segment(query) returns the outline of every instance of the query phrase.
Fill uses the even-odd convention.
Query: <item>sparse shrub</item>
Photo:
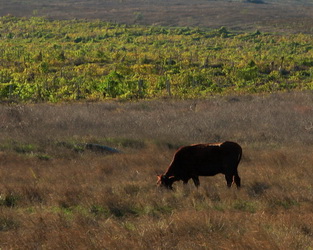
[[[0,197],[0,205],[6,206],[9,207],[15,207],[20,199],[20,196],[18,194],[12,193],[8,193],[10,194],[2,195]]]
[[[273,208],[278,209],[280,207],[284,208],[285,209],[289,209],[293,207],[298,206],[300,205],[298,201],[289,197],[284,197],[280,198],[278,197],[274,197],[269,200],[269,206]]]
[[[250,3],[262,4],[266,3],[262,0],[243,0],[243,2]]]
[[[125,204],[119,203],[113,204],[111,203],[107,205],[111,215],[116,216],[114,217],[121,218],[127,216],[136,216],[140,215],[141,211],[135,204]]]
[[[64,198],[59,201],[60,206],[64,208],[70,208],[75,207],[79,205],[83,197],[82,190],[78,187],[73,187],[70,189],[64,190]]]
[[[37,203],[42,204],[45,202],[45,191],[40,189],[39,187],[35,186],[28,186],[23,189],[23,198],[25,195],[25,197],[30,203],[35,204]]]
[[[3,232],[18,228],[19,227],[19,223],[15,219],[10,216],[2,216],[4,215],[0,216],[0,232]],[[1,246],[1,242],[0,244]]]
[[[50,155],[46,154],[36,154],[36,157],[41,160],[46,161],[53,159],[52,158]]]
[[[250,186],[248,188],[248,193],[250,197],[257,197],[262,196],[265,192],[266,190],[270,188],[269,184],[261,182],[256,182],[254,183]]]
[[[81,143],[72,142],[72,141],[67,142],[63,141],[64,142],[57,142],[56,145],[59,146],[66,147],[64,148],[70,149],[77,153],[79,153],[84,152],[85,148],[85,145]]]
[[[36,150],[36,146],[32,144],[19,144],[21,145],[16,145],[15,144],[14,149],[17,153],[21,153],[25,154],[34,152]]]
[[[105,166],[101,168],[101,173],[102,173],[106,176],[110,176],[114,174],[114,167],[110,166]]]
[[[155,205],[146,205],[144,208],[144,213],[152,217],[159,218],[163,217],[166,214],[170,214],[173,210],[174,209],[169,206],[165,206],[159,205],[153,204]]]
[[[132,196],[132,197],[137,195],[140,191],[140,186],[138,185],[133,184],[129,184],[125,186],[124,185],[124,190],[126,194]]]
[[[90,212],[96,216],[102,216],[109,217],[110,215],[110,210],[108,208],[98,205],[92,205],[90,209]]]
[[[257,210],[256,204],[253,202],[251,201],[240,200],[236,201],[233,205],[233,207],[237,210],[243,211],[246,212],[255,213]]]
[[[113,145],[116,147],[123,147],[128,148],[141,149],[145,147],[146,146],[144,141],[136,139],[124,138],[106,138],[104,141],[104,143],[108,143]]]

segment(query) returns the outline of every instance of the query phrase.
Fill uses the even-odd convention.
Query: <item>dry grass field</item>
[[[116,101],[99,103],[0,105],[0,249],[312,249],[313,245],[313,145],[313,96],[311,92],[300,92],[255,96],[211,97],[205,100],[154,100],[134,102],[120,102]],[[200,178],[201,185],[198,191],[191,181],[185,188],[182,183],[175,183],[173,192],[156,188],[156,174],[164,172],[178,146],[191,143],[223,141],[234,140],[242,145],[245,154],[238,170],[243,184],[241,191],[235,188],[227,189],[223,175]],[[86,149],[83,143],[94,143],[118,148],[122,154],[107,154]]]
[[[56,0],[45,0],[37,1],[33,0],[21,1],[10,1],[0,0],[0,16],[11,14],[15,16],[42,16],[55,19],[72,19],[77,18],[98,19],[111,22],[146,25],[179,26],[183,27],[185,26],[218,28],[225,26],[233,30],[243,30],[254,31],[257,29],[263,32],[295,32],[312,33],[313,3],[309,0],[260,0],[263,4],[250,3],[258,1],[230,0],[195,0],[191,1],[183,0],[114,0],[68,0],[64,1]]]

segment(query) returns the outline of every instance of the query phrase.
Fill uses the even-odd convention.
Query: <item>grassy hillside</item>
[[[312,133],[313,105],[311,93],[300,92],[258,96],[236,96],[194,101],[157,101],[89,103],[20,105],[0,105],[0,248],[7,249],[80,249],[227,249],[231,248],[246,249],[309,249],[313,246],[312,217],[312,163]],[[171,160],[177,146],[197,142],[209,142],[227,140],[238,141],[243,146],[244,156],[239,168],[243,186],[240,192],[234,187],[228,191],[224,176],[200,177],[201,186],[197,191],[191,181],[186,188],[180,183],[175,183],[175,192],[156,189],[156,175],[164,172]],[[95,143],[122,149],[122,154],[105,154],[85,148],[83,143]]]
[[[249,33],[234,33],[224,27],[214,30],[195,28],[168,28],[156,26],[123,25],[97,21],[72,20],[68,21],[53,21],[34,17],[29,19],[8,16],[0,18],[1,29],[0,46],[0,99],[20,101],[45,101],[56,102],[64,100],[90,99],[95,100],[110,98],[146,98],[170,96],[181,98],[199,98],[218,93],[248,93],[271,92],[295,89],[301,90],[312,89],[313,52],[312,35],[306,34],[282,34],[264,33],[257,31]]]
[[[235,0],[231,1],[225,0],[210,1],[206,0],[195,0],[191,1],[183,0],[123,0],[119,1],[111,0],[102,1],[94,0],[69,0],[65,1],[55,0],[48,0],[36,1],[32,0],[24,1],[2,1],[0,5],[0,17],[9,14],[17,16],[45,16],[49,18],[56,19],[100,19],[104,21],[131,24],[174,26],[204,27],[217,28],[224,26],[238,30],[252,31],[258,29],[262,31],[274,31],[298,33],[299,32],[312,33],[313,4],[311,0],[291,0],[287,1],[279,0],[248,1],[242,0]],[[256,4],[252,2],[264,2],[264,4]]]

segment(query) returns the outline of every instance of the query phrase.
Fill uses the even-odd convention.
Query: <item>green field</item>
[[[179,98],[204,98],[213,94],[242,93],[271,93],[276,91],[303,90],[312,90],[313,54],[312,34],[280,34],[255,32],[249,33],[232,32],[223,27],[219,29],[191,28],[187,27],[173,28],[164,27],[115,24],[99,21],[88,21],[76,20],[64,21],[39,18],[20,18],[5,16],[0,19],[1,30],[0,45],[0,98],[4,100],[39,102],[44,101],[53,102],[82,99],[91,100],[101,100],[109,98],[132,99],[171,96]]]

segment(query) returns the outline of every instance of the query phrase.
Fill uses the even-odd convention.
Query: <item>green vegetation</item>
[[[71,20],[67,21],[53,21],[37,17],[27,18],[19,18],[11,16],[0,17],[0,99],[5,100],[39,102],[43,101],[54,102],[79,99],[96,100],[111,98],[119,98],[124,99],[161,97],[170,95],[180,98],[196,98],[218,93],[251,93],[270,92],[295,89],[313,89],[313,53],[312,34],[270,34],[257,31],[253,33],[233,33],[223,27],[216,30],[193,28],[169,28],[153,26],[149,27],[124,25],[98,21]]]

